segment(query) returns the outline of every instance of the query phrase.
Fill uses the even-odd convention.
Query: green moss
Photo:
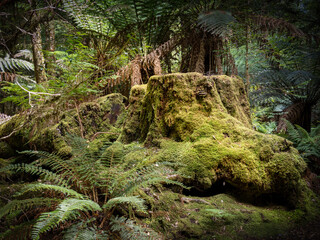
[[[68,134],[80,136],[82,135],[87,139],[92,140],[102,138],[107,138],[111,141],[115,141],[118,137],[120,133],[119,129],[122,125],[126,114],[124,103],[127,99],[120,94],[111,94],[99,98],[91,102],[86,102],[79,105],[78,109],[71,109],[61,113],[50,105],[44,105],[40,108],[31,114],[23,114],[14,116],[11,120],[0,126],[0,136],[6,136],[12,134],[6,141],[13,149],[17,150],[34,149],[55,152],[63,156],[71,156],[71,149],[64,140],[64,136]]]
[[[154,206],[152,213],[152,218],[147,220],[149,224],[156,230],[164,233],[166,239],[249,239],[253,238],[256,239],[276,237],[280,234],[284,234],[289,230],[300,224],[302,220],[305,220],[308,214],[300,210],[293,210],[289,211],[285,208],[277,205],[265,207],[260,207],[242,202],[227,194],[220,194],[209,197],[189,197],[176,193],[166,191],[159,195],[159,199]],[[316,202],[312,205],[316,206]]]
[[[275,193],[282,195],[291,203],[295,199],[299,198],[302,181],[302,175],[306,167],[303,161],[292,147],[292,143],[278,136],[261,134],[251,129],[249,106],[244,90],[243,81],[239,78],[233,78],[226,76],[220,76],[206,77],[197,73],[190,73],[186,74],[172,74],[151,77],[147,86],[134,87],[131,93],[128,119],[125,124],[120,139],[124,142],[129,142],[133,140],[139,140],[147,146],[156,146],[160,147],[159,153],[151,158],[155,161],[168,161],[181,163],[180,173],[190,177],[185,179],[185,183],[203,191],[212,187],[218,180],[227,182],[241,191],[250,195],[257,195]],[[289,186],[284,192],[284,186]]]
[[[145,94],[147,85],[136,85],[132,87],[130,94],[129,100],[129,104],[130,104],[128,109],[127,118],[122,128],[122,132],[118,140],[127,143],[129,143],[133,141],[140,140],[141,136],[141,133],[143,129],[141,126],[141,121],[140,121],[143,108],[143,98]]]
[[[222,102],[225,107],[230,115],[236,118],[241,121],[244,125],[248,127],[252,127],[250,113],[250,109],[243,81],[240,77],[230,77],[223,75],[215,76],[211,77],[215,81],[217,88],[219,94]]]

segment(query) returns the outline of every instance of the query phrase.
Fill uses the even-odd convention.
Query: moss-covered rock
[[[150,78],[145,92],[145,86],[140,86],[133,89],[129,107],[132,118],[128,118],[125,123],[125,127],[120,138],[128,141],[139,140],[144,142],[146,146],[157,145],[160,149],[159,153],[153,156],[153,161],[175,161],[183,164],[179,171],[190,177],[184,181],[200,191],[206,192],[218,181],[223,181],[250,195],[273,194],[279,194],[289,203],[294,205],[301,194],[301,177],[307,166],[296,150],[292,147],[292,143],[278,136],[261,134],[253,130],[250,123],[249,106],[241,79],[224,76],[206,77],[197,73],[189,73],[185,74],[172,74],[161,76],[154,76]]]
[[[51,152],[56,152],[61,155],[66,156],[71,155],[71,147],[66,144],[64,137],[67,134],[82,136],[87,139],[95,141],[98,146],[100,141],[115,141],[118,137],[120,133],[120,129],[126,114],[124,102],[126,98],[120,94],[111,94],[99,98],[93,101],[80,104],[77,108],[71,109],[61,112],[57,109],[49,105],[45,105],[40,108],[29,113],[22,113],[13,117],[8,121],[0,126],[0,137],[7,136],[6,143],[13,149],[17,150],[30,149],[43,150]]]

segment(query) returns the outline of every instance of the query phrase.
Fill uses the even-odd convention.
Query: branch
[[[15,81],[20,88],[28,93],[29,97],[29,104],[32,108],[34,106],[31,103],[31,96],[34,95],[42,95],[57,96],[61,96],[61,94],[55,94],[40,92],[36,92],[30,91],[23,87],[21,85],[18,81],[18,80]]]

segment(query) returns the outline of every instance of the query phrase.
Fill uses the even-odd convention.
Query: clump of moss
[[[147,85],[136,85],[131,88],[131,90],[129,100],[129,106],[127,115],[127,119],[124,124],[122,128],[122,133],[119,138],[120,141],[127,143],[140,139],[142,129],[140,119],[141,119],[141,115],[143,108],[143,98],[146,92]]]

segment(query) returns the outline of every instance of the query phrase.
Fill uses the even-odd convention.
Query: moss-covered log
[[[105,138],[105,140],[116,140],[120,132],[120,128],[125,116],[125,104],[124,106],[125,97],[120,94],[111,94],[100,98],[90,102],[85,102],[74,108],[60,112],[59,108],[50,106],[49,104],[45,105],[38,109],[28,113],[22,113],[13,117],[8,121],[0,126],[0,148],[4,147],[16,150],[32,149],[52,152],[56,152],[62,155],[70,155],[71,148],[65,143],[64,136],[68,134],[82,136],[88,140],[92,140],[100,138]],[[1,151],[0,156],[4,158],[12,156],[12,151]]]

